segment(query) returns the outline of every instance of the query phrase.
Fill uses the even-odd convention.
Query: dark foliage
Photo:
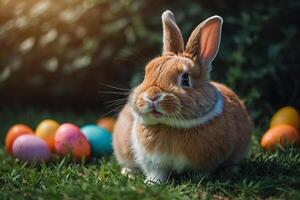
[[[224,28],[221,46],[219,54],[214,63],[213,79],[227,84],[242,96],[255,119],[262,124],[267,120],[267,116],[280,106],[293,105],[300,108],[299,79],[300,75],[299,64],[300,47],[298,14],[300,10],[300,2],[292,0],[280,1],[271,0],[267,1],[249,1],[243,0],[237,1],[197,0],[173,1],[164,0],[152,1],[148,0],[132,1],[118,0],[114,1],[104,0],[72,0],[68,1],[32,0],[23,1],[11,0],[1,0],[0,6],[0,92],[2,101],[26,102],[60,104],[95,105],[115,97],[97,93],[101,90],[112,90],[103,86],[102,83],[128,87],[141,78],[144,64],[154,56],[160,54],[161,44],[161,23],[160,14],[168,8],[174,12],[185,39],[187,39],[193,28],[205,18],[215,14],[223,16],[224,20]]]

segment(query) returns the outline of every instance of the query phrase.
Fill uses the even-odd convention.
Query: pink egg
[[[74,125],[69,123],[65,123],[60,126],[56,132],[55,137],[55,149],[58,155],[66,155],[70,154],[74,160],[80,160],[84,157],[87,160],[90,156],[91,152],[91,148],[89,143],[87,139],[83,134],[78,127]]]
[[[13,155],[15,157],[21,159],[19,160],[27,161],[31,163],[38,163],[45,162],[49,161],[51,157],[51,153],[49,148],[47,144],[44,140],[39,138],[34,135],[24,135],[20,136],[14,141],[12,149]]]

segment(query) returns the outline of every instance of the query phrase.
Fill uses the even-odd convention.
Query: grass
[[[288,148],[286,151],[278,150],[274,152],[265,152],[259,147],[257,134],[254,133],[252,151],[250,158],[241,164],[241,172],[237,175],[228,174],[220,175],[215,175],[208,179],[203,179],[197,183],[192,183],[188,178],[184,178],[178,181],[171,181],[165,184],[151,186],[144,184],[142,174],[138,175],[131,179],[120,174],[120,168],[113,157],[107,157],[99,159],[95,159],[88,162],[76,163],[71,161],[67,158],[61,159],[56,158],[52,163],[45,164],[38,166],[33,166],[8,156],[0,146],[0,199],[108,199],[227,199],[300,199],[300,148]],[[99,116],[98,112],[94,111],[75,112],[71,110],[45,110],[37,107],[29,108],[22,108],[18,106],[12,107],[0,108],[0,134],[1,144],[3,144],[3,139],[8,128],[13,124],[22,122],[34,127],[43,119],[48,118],[52,118],[62,122],[72,122],[80,126],[87,123],[94,123]]]

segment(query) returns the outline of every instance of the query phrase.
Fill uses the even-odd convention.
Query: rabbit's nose
[[[158,101],[161,97],[163,95],[159,94],[157,94],[152,97],[149,98],[153,101]]]
[[[157,102],[162,99],[162,94],[158,93],[159,94],[156,94],[152,96],[150,96],[147,94],[144,95],[144,100],[146,101],[153,102]]]

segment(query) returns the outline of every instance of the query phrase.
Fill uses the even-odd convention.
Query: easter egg
[[[285,145],[285,142],[292,144],[294,144],[299,143],[300,137],[298,130],[294,127],[290,125],[284,124],[282,124],[269,129],[263,136],[261,140],[261,146],[265,149],[270,150],[268,149],[273,149],[277,144],[281,144],[279,145],[283,146]]]
[[[66,155],[70,154],[74,160],[80,160],[83,158],[87,159],[90,157],[91,151],[90,145],[87,139],[83,134],[78,127],[72,124],[68,123],[63,123],[57,130],[55,136],[55,148],[56,152],[60,155]]]
[[[44,140],[48,145],[51,151],[53,152],[55,151],[55,147],[54,138],[57,128],[58,130],[59,124],[59,123],[53,120],[48,119],[41,122],[37,127],[35,132],[36,136]]]
[[[96,125],[86,125],[81,128],[82,133],[84,134],[90,143],[91,147],[92,155],[95,156],[100,156],[104,154],[111,154],[113,150],[112,147],[112,135],[105,129]]]
[[[5,148],[8,153],[8,154],[12,155],[12,146],[16,138],[22,135],[27,134],[33,134],[33,130],[27,126],[23,124],[16,124],[9,129],[5,139]]]
[[[97,125],[101,127],[106,129],[107,130],[111,133],[113,132],[114,127],[115,123],[115,119],[111,117],[104,117],[106,118],[99,119],[97,123]]]
[[[13,156],[20,159],[20,160],[27,161],[31,163],[37,163],[46,162],[50,160],[51,156],[51,152],[46,142],[40,138],[34,135],[30,135],[26,134],[28,135],[23,135],[18,137],[14,142],[12,148]]]
[[[296,128],[297,129],[299,129],[300,123],[300,117],[298,112],[295,108],[288,106],[280,109],[274,114],[271,120],[270,125],[271,128],[281,124],[288,124]]]

